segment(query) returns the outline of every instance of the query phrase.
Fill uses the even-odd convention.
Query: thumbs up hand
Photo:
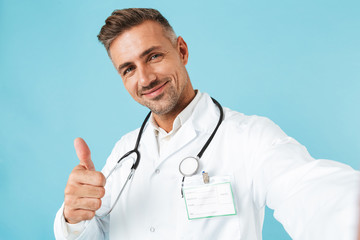
[[[76,153],[80,161],[80,164],[88,170],[95,171],[95,168],[93,163],[91,159],[91,154],[90,150],[87,145],[85,141],[81,138],[76,138],[74,141],[74,145]]]
[[[74,224],[84,220],[90,220],[95,216],[95,212],[101,207],[101,199],[105,193],[105,188],[104,188],[106,180],[103,174],[95,169],[94,165],[91,159],[91,153],[85,141],[81,138],[76,138],[74,141],[75,150],[80,162],[72,171],[70,175],[65,189],[64,206],[64,216],[66,221],[72,224]]]

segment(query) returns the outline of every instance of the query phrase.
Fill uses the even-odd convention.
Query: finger
[[[96,171],[84,170],[86,169],[81,168],[81,165],[77,165],[74,169],[69,178],[70,183],[76,183],[89,185],[96,186],[101,186],[101,187],[105,186],[106,180],[106,179],[102,172]]]
[[[65,189],[65,196],[73,196],[82,197],[87,198],[85,197],[92,198],[102,198],[105,194],[105,189],[104,187],[100,187],[88,185],[79,185],[77,186],[67,186]]]
[[[98,198],[75,198],[67,197],[69,198],[65,198],[65,203],[68,208],[73,209],[78,209],[95,211],[99,209],[101,206],[102,201]]]
[[[91,159],[91,153],[89,148],[85,141],[81,138],[76,138],[74,141],[74,145],[76,152],[77,155],[80,161],[80,164],[84,166],[89,170],[95,170],[94,164],[93,163]]]

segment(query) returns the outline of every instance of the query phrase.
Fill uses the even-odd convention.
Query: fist
[[[65,220],[69,223],[74,224],[84,220],[90,220],[95,216],[95,212],[101,207],[101,199],[105,194],[105,188],[104,188],[106,180],[103,174],[95,169],[94,165],[91,159],[91,154],[89,149],[84,140],[80,138],[76,138],[74,142],[75,150],[80,162],[72,171],[70,175],[65,189],[64,206],[64,214]]]

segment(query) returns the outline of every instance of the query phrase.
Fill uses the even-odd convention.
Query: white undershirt
[[[156,137],[158,148],[158,153],[161,158],[163,151],[164,153],[164,149],[167,149],[167,146],[170,140],[176,133],[180,128],[190,117],[201,97],[202,93],[201,93],[197,90],[196,89],[196,94],[194,98],[188,105],[175,119],[173,123],[173,127],[171,131],[168,133],[163,129],[159,127],[152,115],[151,114],[150,122],[150,126],[152,126],[154,130],[154,133]]]

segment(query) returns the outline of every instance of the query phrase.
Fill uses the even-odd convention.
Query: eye
[[[150,56],[149,61],[161,60],[161,57],[164,55],[160,54],[154,54]]]
[[[124,76],[134,70],[134,67],[131,66],[131,67],[126,68],[123,73]]]
[[[150,59],[152,60],[157,58],[161,55],[159,54],[154,54],[153,57],[152,55]]]

